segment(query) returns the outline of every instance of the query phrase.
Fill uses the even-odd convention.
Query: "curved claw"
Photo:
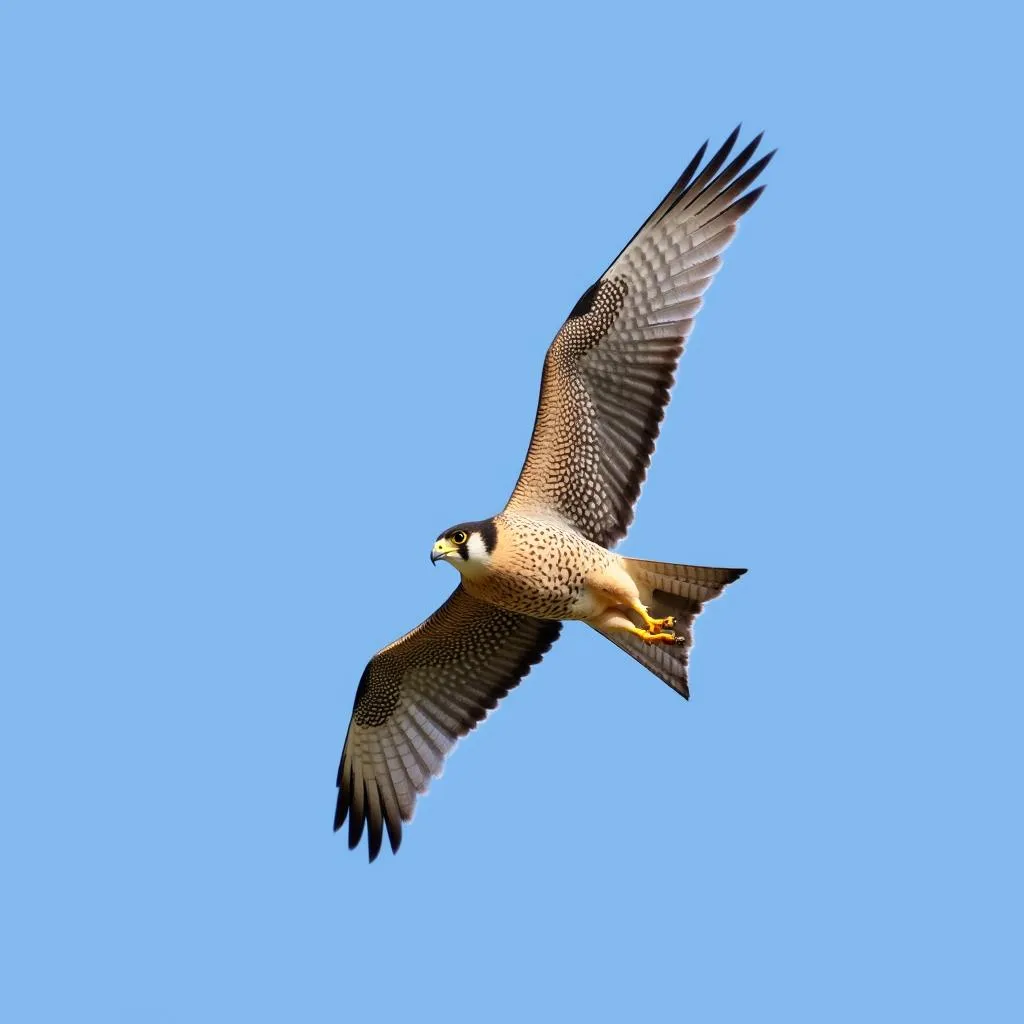
[[[675,624],[675,620],[673,616],[669,616],[662,618],[655,618],[651,616],[647,608],[641,604],[635,604],[632,609],[643,621],[645,625],[645,631],[655,635],[660,634],[664,631],[669,631],[673,630]]]
[[[667,630],[658,632],[643,630],[634,630],[635,634],[639,637],[646,643],[651,643],[680,644],[684,642],[681,638],[677,638],[673,632]]]

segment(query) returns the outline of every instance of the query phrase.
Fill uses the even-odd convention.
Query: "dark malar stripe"
[[[496,546],[498,533],[497,527],[493,519],[489,519],[480,523],[480,532],[484,542],[487,554],[492,554]]]

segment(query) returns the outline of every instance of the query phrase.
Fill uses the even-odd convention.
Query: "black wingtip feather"
[[[740,198],[733,203],[722,212],[719,216],[724,216],[734,210],[737,217],[741,216],[747,212],[755,203],[764,191],[766,186],[761,185]]]
[[[728,157],[732,150],[738,137],[740,126],[738,125],[711,158],[693,182],[673,197],[671,202],[662,210],[658,214],[658,223],[664,220],[687,196],[694,195],[699,196],[713,180]]]
[[[745,147],[715,179],[711,181],[696,195],[686,204],[687,208],[692,207],[703,196],[711,192],[716,196],[721,194],[746,165],[756,149],[764,133],[760,134]],[[753,178],[747,178],[748,183]]]
[[[717,202],[726,201],[732,197],[738,197],[754,182],[771,160],[776,151],[772,151],[761,158],[748,168],[726,187],[722,188],[716,187],[719,180],[728,182],[727,171],[703,190],[700,196],[705,198],[703,205],[698,205],[696,198],[687,206],[699,214]]]
[[[778,150],[772,150],[760,158],[737,179],[738,182],[743,181],[742,187],[756,179],[772,160]]]
[[[368,822],[368,842],[369,862],[376,860],[382,848],[383,832],[383,820],[379,800],[379,795],[376,791],[370,792],[369,787],[377,784],[368,782],[367,818]]]
[[[349,833],[347,841],[348,849],[353,850],[357,847],[362,837],[364,819],[352,814],[349,818]]]
[[[350,809],[351,795],[351,778],[345,775],[345,758],[343,753],[339,765],[337,783],[338,792],[335,811],[333,829],[336,833],[344,823]]]
[[[361,807],[352,807],[349,817],[348,848],[351,850],[356,848],[361,840],[364,828],[365,818],[365,794],[364,796]],[[364,784],[364,795],[365,793],[365,782]]]
[[[702,173],[701,178],[705,178],[709,179],[714,176],[725,162],[732,150],[738,138],[742,126],[738,124],[716,153],[711,158]]]
[[[390,846],[393,854],[397,854],[402,840],[402,829],[401,820],[390,814],[385,814],[385,822]]]
[[[680,176],[677,180],[670,193],[672,192],[685,190],[690,180],[700,165],[703,159],[710,141],[708,138],[700,147]]]

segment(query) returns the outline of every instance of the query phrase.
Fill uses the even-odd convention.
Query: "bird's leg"
[[[648,632],[656,635],[661,634],[664,629],[670,631],[674,628],[675,622],[674,617],[670,616],[662,618],[655,618],[650,615],[648,609],[640,603],[632,604],[632,610],[642,618],[646,626]]]
[[[646,643],[659,643],[675,644],[677,641],[675,634],[669,630],[660,630],[656,631],[641,629],[635,626],[628,629],[628,631],[639,637]]]
[[[658,643],[675,644],[684,642],[672,632],[663,628],[656,630],[637,627],[621,610],[609,609],[590,622],[597,628],[605,631],[614,630],[619,630],[630,633],[647,643]]]

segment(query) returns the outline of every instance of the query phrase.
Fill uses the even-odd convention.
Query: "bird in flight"
[[[546,353],[534,430],[520,477],[503,511],[489,519],[462,523],[443,531],[432,546],[431,561],[447,561],[459,571],[461,581],[446,602],[423,623],[373,656],[359,682],[339,768],[335,831],[348,820],[348,845],[355,849],[366,829],[370,862],[381,852],[384,828],[395,853],[417,798],[441,772],[445,755],[538,663],[559,635],[563,619],[585,621],[685,697],[693,621],[703,606],[746,571],[625,558],[609,549],[625,536],[650,461],[678,362],[697,313],[740,220],[764,189],[750,187],[775,153],[751,162],[762,136],[758,135],[729,162],[739,134],[739,127],[705,164],[705,142],[666,196],[600,278],[578,300]]]

